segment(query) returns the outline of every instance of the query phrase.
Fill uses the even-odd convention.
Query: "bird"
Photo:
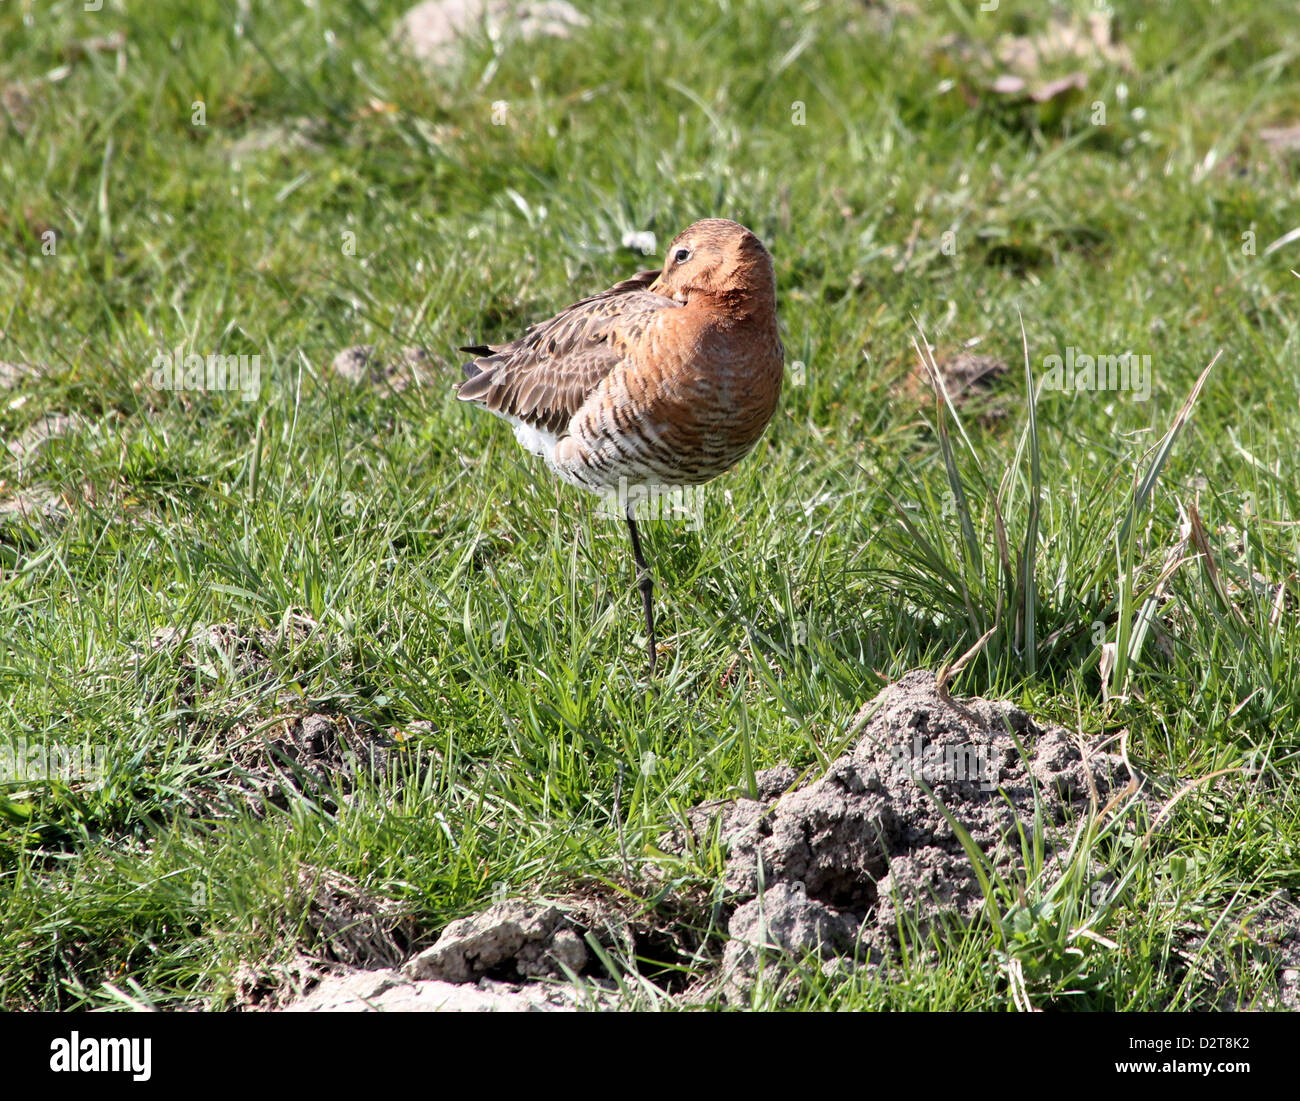
[[[470,344],[458,349],[473,355],[455,392],[458,400],[479,405],[511,424],[518,444],[544,461],[562,481],[596,494],[619,495],[630,536],[645,620],[650,678],[655,676],[657,652],[652,577],[635,517],[636,499],[647,489],[666,492],[704,484],[734,467],[754,448],[774,415],[783,385],[785,352],[778,331],[774,265],[769,251],[751,230],[732,220],[708,217],[685,228],[669,244],[662,268],[642,271],[527,328],[523,336],[504,345]]]

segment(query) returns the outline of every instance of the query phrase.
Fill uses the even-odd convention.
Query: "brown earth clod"
[[[433,377],[434,363],[426,351],[418,346],[403,347],[396,355],[380,356],[372,345],[358,345],[342,350],[332,361],[330,368],[332,374],[357,386],[365,385],[378,389],[388,389],[399,394],[413,385],[417,388],[429,385]]]

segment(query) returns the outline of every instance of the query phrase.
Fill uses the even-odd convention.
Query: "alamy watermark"
[[[995,790],[999,779],[999,768],[990,744],[967,743],[944,745],[928,743],[918,732],[909,743],[894,744],[890,750],[893,767],[905,774],[918,776],[927,783],[942,781],[969,781],[979,783],[982,791],[989,792]]]
[[[685,530],[698,531],[703,529],[703,486],[674,486],[654,483],[629,485],[627,478],[620,478],[618,490],[601,494],[600,513],[620,519],[630,513],[639,518],[668,519],[674,517],[685,517]]]
[[[151,1079],[151,1037],[120,1038],[101,1036],[83,1036],[73,1029],[67,1037],[58,1037],[50,1042],[49,1070],[55,1073],[74,1073],[78,1072],[131,1074],[133,1081],[145,1082]]]
[[[101,785],[108,774],[108,749],[101,745],[64,746],[57,743],[36,743],[0,741],[0,785],[35,783],[54,780],[67,784],[85,782],[95,786]]]
[[[1146,401],[1151,395],[1151,356],[1125,352],[1119,355],[1093,355],[1080,352],[1073,346],[1067,346],[1065,357],[1054,354],[1044,357],[1042,364],[1046,370],[1042,386],[1044,390],[1107,391],[1131,392],[1135,400]]]
[[[223,392],[238,391],[245,402],[255,401],[260,390],[261,374],[261,356],[209,354],[205,357],[196,353],[184,355],[179,346],[170,352],[161,351],[153,358],[151,383],[155,389],[192,392]]]

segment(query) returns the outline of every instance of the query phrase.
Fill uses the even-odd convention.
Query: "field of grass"
[[[0,775],[0,1005],[11,1008],[228,1006],[315,943],[299,891],[302,868],[328,869],[409,913],[417,942],[499,896],[644,882],[656,838],[696,802],[747,791],[753,771],[784,761],[814,770],[844,749],[854,715],[905,670],[942,667],[992,632],[952,690],[1008,700],[1097,744],[1121,734],[1161,807],[1186,787],[1145,846],[1117,858],[1124,894],[1074,900],[1101,939],[1083,970],[1023,929],[1015,954],[1034,1005],[1135,1010],[1218,1006],[1267,997],[1248,916],[1269,895],[1300,889],[1300,476],[1300,239],[1300,143],[1275,132],[1300,123],[1300,6],[1236,0],[1114,4],[1119,38],[1035,61],[1024,93],[993,90],[1018,40],[1046,47],[1046,4],[817,2],[601,3],[567,40],[475,40],[433,69],[403,56],[388,39],[403,0],[103,0],[9,0],[0,14],[0,364],[0,492],[0,754],[98,746],[102,783]],[[774,254],[788,374],[779,412],[755,453],[696,499],[698,524],[674,514],[646,524],[662,642],[659,678],[647,689],[640,606],[624,527],[519,449],[507,426],[453,399],[463,343],[498,340],[658,259],[628,248],[624,235],[652,231],[659,252],[685,224],[714,215],[750,225]],[[251,806],[230,748],[318,712],[396,735],[403,764],[340,799]],[[808,984],[798,1004],[826,1008],[1011,1008],[1004,935],[988,921],[930,945],[939,962]],[[245,393],[158,389],[155,356],[258,355],[261,374]],[[1035,389],[1066,354],[1149,356],[1149,392]],[[942,409],[916,373],[922,331],[941,367],[965,350],[1007,363],[977,399]],[[365,342],[382,358],[419,345],[429,367],[408,387],[353,385],[329,369],[339,350]],[[232,623],[204,660],[158,636]],[[1087,85],[1035,102],[1029,92],[1077,70]],[[672,873],[713,891],[709,867]],[[1216,354],[1188,420],[1179,412]],[[1094,4],[1062,4],[1080,27]]]

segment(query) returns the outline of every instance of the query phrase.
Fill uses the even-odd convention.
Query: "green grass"
[[[1167,799],[1184,784],[1230,769],[1183,796],[1128,864],[1126,890],[1098,909],[1083,881],[1039,887],[1110,940],[1082,980],[1062,957],[1055,908],[934,937],[939,962],[832,981],[810,969],[800,1002],[810,1007],[1003,1008],[1015,1003],[1005,961],[1014,955],[1037,1003],[1138,1009],[1203,1007],[1219,996],[1176,956],[1190,928],[1247,997],[1258,991],[1239,946],[1246,907],[1278,888],[1300,889],[1300,604],[1298,242],[1264,251],[1295,227],[1300,154],[1267,148],[1259,128],[1295,123],[1300,51],[1294,3],[1117,3],[1132,67],[1093,66],[1081,97],[1028,108],[981,90],[990,75],[940,42],[1040,31],[1042,4],[934,4],[889,21],[860,3],[601,4],[582,33],[537,47],[475,43],[460,62],[429,73],[386,43],[400,0],[129,5],[15,0],[0,10],[0,85],[27,84],[31,104],[0,113],[0,360],[46,368],[0,391],[0,437],[11,442],[51,410],[84,418],[25,462],[0,449],[0,496],[46,486],[65,500],[66,523],[0,518],[0,744],[104,746],[110,770],[102,788],[46,782],[0,786],[0,1004],[13,1008],[232,1005],[242,964],[267,972],[312,943],[291,901],[302,864],[330,867],[409,907],[424,937],[507,892],[639,881],[653,840],[695,802],[749,789],[750,770],[786,761],[814,769],[843,749],[851,719],[889,678],[956,659],[993,630],[955,690],[1007,698],[1096,742],[1119,733]],[[705,491],[700,531],[670,517],[647,528],[664,652],[657,690],[646,691],[640,609],[624,529],[520,451],[506,426],[453,400],[458,343],[499,338],[651,262],[619,244],[631,229],[671,235],[705,215],[744,221],[772,247],[788,361],[806,365],[754,456]],[[224,762],[214,733],[323,709],[389,729],[424,720],[413,749],[433,763],[405,783],[366,783],[339,808],[303,802],[265,816],[196,814],[186,792]],[[1006,417],[986,425],[904,388],[922,329],[941,360],[971,341],[1008,364]],[[293,615],[308,624],[251,673],[236,663],[197,677],[179,652],[149,648],[157,628],[222,623],[275,629]],[[1152,395],[1031,391],[1049,354],[1150,354]],[[186,352],[260,355],[257,397],[154,390],[152,357],[180,345]],[[429,349],[435,378],[399,394],[346,385],[326,370],[336,351],[361,342]],[[1163,457],[1156,452],[1205,366],[1222,350],[1186,425]],[[248,152],[235,143],[277,125],[307,134]],[[68,44],[120,30],[126,51],[68,52]],[[1102,693],[1104,646],[1119,659]]]

